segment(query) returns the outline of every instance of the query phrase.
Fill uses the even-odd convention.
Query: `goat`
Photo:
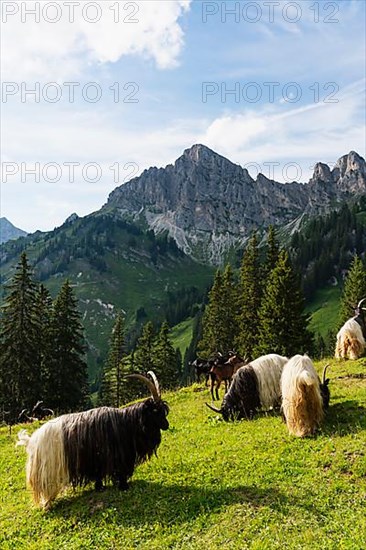
[[[245,418],[249,419],[253,417],[254,413],[261,408],[267,410],[280,404],[280,381],[283,368],[288,359],[284,357],[274,354],[269,354],[258,358],[250,363],[239,368],[233,377],[231,385],[224,398],[220,409],[213,407],[207,403],[206,404],[210,409],[221,414],[225,421]]]
[[[18,423],[31,423],[38,420],[38,418],[34,417],[30,417],[28,414],[29,411],[27,409],[23,409],[20,414],[19,414],[17,419]]]
[[[190,365],[195,368],[196,379],[198,383],[200,383],[201,375],[205,375],[205,385],[207,386],[208,381],[209,377],[209,373],[213,364],[214,364],[214,360],[207,360],[200,358],[196,358]]]
[[[365,338],[366,334],[366,325],[364,312],[366,308],[361,307],[362,302],[366,300],[364,297],[358,304],[355,310],[356,315],[352,318],[347,320],[337,334],[337,340],[335,352],[335,357],[338,359],[342,358],[346,359],[348,358],[354,360],[362,356],[366,346]]]
[[[285,366],[282,373],[281,383],[282,399],[282,412],[290,434],[301,437],[313,434],[320,425],[324,415],[324,410],[328,407],[330,396],[328,384],[330,380],[325,378],[327,366],[324,368],[322,382],[320,380],[311,360],[308,356],[294,355]]]
[[[247,360],[243,359],[239,356],[235,354],[236,355],[231,355],[225,363],[221,364],[216,361],[210,371],[211,384],[210,391],[213,402],[216,394],[216,399],[219,400],[219,395],[218,391],[220,387],[223,380],[225,384],[225,393],[226,393],[231,382],[233,375],[237,370],[247,362]],[[214,388],[215,390],[215,394],[214,396]]]
[[[38,401],[32,410],[32,416],[39,420],[43,420],[45,418],[49,416],[54,416],[54,411],[51,409],[43,407],[43,401]]]
[[[32,491],[35,504],[48,509],[60,491],[70,485],[84,485],[89,482],[95,482],[95,490],[103,490],[103,481],[109,479],[118,483],[118,488],[125,491],[128,487],[127,480],[131,477],[136,466],[150,458],[161,443],[161,430],[167,430],[169,426],[167,418],[169,407],[161,398],[158,382],[154,373],[149,371],[152,381],[146,377],[139,374],[131,374],[126,377],[139,379],[149,387],[152,397],[122,409],[107,407],[101,407],[82,412],[66,414],[45,423],[29,437],[24,429],[18,435],[18,445],[25,445],[28,456],[26,470],[27,482]]]
[[[194,367],[197,381],[199,384],[202,373],[205,375],[205,385],[207,386],[208,381],[210,377],[210,372],[215,365],[225,363],[229,357],[231,357],[236,352],[229,351],[225,356],[220,352],[216,352],[213,357],[208,359],[196,358],[190,365]]]

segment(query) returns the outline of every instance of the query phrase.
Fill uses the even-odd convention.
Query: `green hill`
[[[213,268],[194,261],[177,248],[176,243],[164,234],[157,236],[151,231],[132,223],[126,222],[109,215],[94,214],[66,224],[49,233],[36,233],[1,246],[1,262],[2,282],[9,280],[22,251],[26,250],[30,263],[34,266],[36,278],[42,281],[55,297],[65,277],[71,281],[78,299],[88,344],[88,360],[90,379],[94,378],[107,351],[108,341],[117,309],[122,309],[126,314],[126,322],[131,338],[135,336],[139,326],[151,318],[156,324],[167,317],[173,325],[191,314],[191,307],[197,300],[201,301],[205,291],[211,284]]]
[[[365,511],[366,475],[366,362],[364,358],[356,362],[331,363],[330,370],[331,405],[322,429],[317,436],[303,440],[291,437],[278,414],[261,414],[252,421],[225,423],[205,407],[209,391],[196,385],[165,395],[170,405],[170,429],[165,433],[157,457],[136,469],[129,492],[122,493],[110,486],[104,493],[95,493],[90,486],[75,491],[71,489],[57,499],[52,510],[46,513],[34,508],[25,485],[25,454],[23,448],[15,448],[16,433],[25,426],[15,426],[10,436],[6,427],[0,429],[0,546],[3,550],[104,549],[215,549],[300,550],[311,548],[315,550],[360,549],[366,548],[366,518]],[[32,432],[39,424],[26,427]],[[321,370],[323,363],[316,367]]]

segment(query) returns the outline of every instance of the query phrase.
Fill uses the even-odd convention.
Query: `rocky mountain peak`
[[[354,195],[366,193],[365,160],[353,151],[337,161],[336,168],[332,172],[328,165],[320,162],[315,166],[314,175],[308,184],[297,183],[283,184],[268,179],[260,174],[255,182],[245,169],[201,144],[195,144],[184,152],[174,163],[162,168],[145,170],[142,175],[117,188],[110,194],[107,207],[116,211],[120,217],[136,220],[140,219],[157,233],[166,231],[186,253],[198,259],[218,265],[230,247],[244,244],[252,232],[260,227],[264,228],[271,224],[276,226],[291,223],[305,213],[309,215],[319,214]]]
[[[315,165],[313,176],[312,180],[320,180],[324,182],[327,182],[332,181],[332,176],[330,168],[327,164],[319,162]]]

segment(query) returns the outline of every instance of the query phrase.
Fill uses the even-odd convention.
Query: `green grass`
[[[179,348],[183,358],[186,350],[189,346],[192,338],[193,322],[193,318],[189,318],[176,325],[172,330],[170,336],[173,345],[175,349]]]
[[[34,508],[28,491],[25,487],[25,449],[14,447],[16,434],[22,426],[16,426],[10,436],[6,428],[0,429],[0,548],[17,550],[130,549],[245,549],[270,550],[281,549],[364,550],[366,543],[366,359],[336,364],[333,360],[329,371],[332,400],[325,423],[317,436],[303,440],[291,437],[278,414],[262,414],[252,421],[225,423],[203,405],[209,399],[208,391],[197,385],[165,395],[171,407],[169,432],[164,433],[157,457],[136,469],[129,492],[123,493],[110,486],[104,493],[95,493],[90,486],[75,491],[71,489],[57,499],[51,512],[44,512]],[[324,361],[316,366],[321,371]]]
[[[328,287],[316,291],[314,298],[306,310],[311,313],[311,320],[309,326],[310,330],[325,337],[329,330],[335,330],[338,325],[338,319],[341,295],[341,290],[339,286],[335,287]]]

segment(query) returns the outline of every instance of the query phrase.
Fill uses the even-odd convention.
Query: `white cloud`
[[[178,22],[179,18],[189,9],[191,0],[184,0],[128,2],[113,2],[104,0],[100,2],[75,2],[74,22],[70,22],[71,18],[71,10],[64,1],[50,3],[38,2],[18,2],[18,13],[5,15],[5,6],[16,2],[2,2],[2,14],[6,21],[2,26],[2,79],[14,81],[37,79],[58,81],[79,75],[91,65],[117,62],[122,56],[135,55],[154,60],[159,69],[166,69],[176,66],[183,44],[183,32]],[[39,5],[40,21],[36,23],[35,16],[23,10],[35,9],[35,5]],[[43,11],[48,4],[58,4],[58,11],[54,8]],[[90,7],[83,11],[88,4],[95,4],[98,9]],[[94,23],[89,21],[100,16],[100,20]],[[49,22],[59,16],[60,20],[54,23]],[[115,12],[117,5],[120,13]]]
[[[339,91],[337,103],[326,103],[322,102],[310,104],[296,108],[289,108],[282,104],[260,107],[255,112],[245,111],[239,114],[225,115],[214,120],[200,138],[206,145],[241,165],[254,162],[263,167],[265,162],[281,162],[282,166],[288,162],[297,162],[302,168],[302,181],[307,181],[311,174],[311,167],[318,161],[329,163],[335,162],[338,157],[354,149],[362,155],[365,147],[364,118],[364,91],[365,81],[361,80]],[[279,180],[284,181],[280,172],[275,174]],[[265,167],[263,171],[267,176]]]

